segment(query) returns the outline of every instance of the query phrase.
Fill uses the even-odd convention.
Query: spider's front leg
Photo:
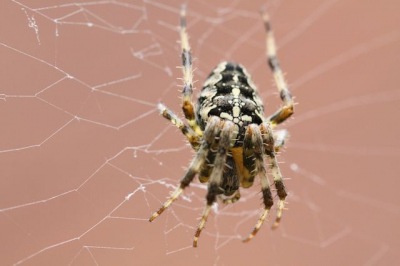
[[[272,228],[276,229],[281,219],[287,194],[280,170],[276,159],[275,152],[276,147],[272,130],[270,124],[266,122],[263,122],[260,127],[265,148],[265,151],[271,172],[273,176],[274,180],[275,187],[277,191],[277,194],[280,199],[275,222]]]
[[[273,204],[273,200],[269,183],[266,170],[264,164],[263,156],[265,152],[263,142],[262,134],[258,125],[252,124],[248,126],[244,140],[244,145],[243,147],[244,151],[253,151],[253,157],[255,164],[255,172],[259,175],[261,184],[263,201],[264,205],[264,209],[260,215],[259,219],[252,232],[242,241],[246,242],[250,241],[257,233],[261,227],[269,212]]]
[[[233,134],[234,125],[231,121],[225,121],[221,131],[218,149],[217,152],[214,163],[214,167],[211,174],[206,198],[207,204],[205,208],[200,222],[193,241],[193,247],[197,247],[198,239],[204,226],[206,222],[212,205],[215,201],[217,196],[221,191],[220,186],[222,181],[223,171],[225,166],[226,158],[230,148],[231,139]]]
[[[197,152],[196,156],[191,163],[189,168],[183,177],[180,182],[180,186],[174,191],[169,199],[161,206],[159,210],[152,215],[149,220],[151,222],[158,216],[176,200],[183,191],[192,181],[195,176],[200,170],[203,164],[205,163],[207,155],[210,149],[216,138],[219,134],[220,130],[220,118],[216,117],[211,117],[208,122],[202,142],[200,147]]]

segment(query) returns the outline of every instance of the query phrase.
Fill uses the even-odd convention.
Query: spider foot
[[[204,227],[208,217],[211,207],[211,205],[207,205],[204,211],[200,222],[198,226],[198,228],[195,234],[193,242],[193,247],[197,247],[198,239],[200,235],[202,230]]]
[[[183,191],[183,187],[178,187],[172,194],[170,198],[163,204],[157,212],[153,213],[153,215],[149,218],[149,222],[151,222],[156,218],[166,209],[172,204],[172,202],[176,200]]]
[[[279,180],[275,181],[275,186],[277,190],[277,194],[280,200],[279,201],[278,210],[277,208],[276,218],[274,223],[272,227],[272,229],[276,229],[278,226],[280,222],[285,205],[285,200],[287,196],[287,193],[284,185],[282,180]]]
[[[248,237],[242,240],[245,243],[249,242],[257,233],[261,227],[267,216],[270,210],[270,208],[265,208],[267,209],[264,209],[260,216],[260,217],[252,232],[248,235]]]
[[[272,227],[272,229],[277,229],[278,225],[279,226],[282,215],[285,205],[285,199],[281,199],[279,202],[278,208],[275,221]]]

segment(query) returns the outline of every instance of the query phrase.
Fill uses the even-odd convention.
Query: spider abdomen
[[[262,102],[258,95],[257,90],[250,76],[243,66],[234,62],[222,62],[214,69],[205,82],[199,96],[196,112],[196,119],[202,130],[204,130],[209,117],[212,116],[217,116],[224,120],[231,120],[235,125],[235,134],[234,139],[236,140],[233,146],[239,146],[244,137],[245,130],[248,125],[253,123],[258,125],[262,123],[264,119],[263,114],[264,110]]]

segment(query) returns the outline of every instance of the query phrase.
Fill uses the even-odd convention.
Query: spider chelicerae
[[[206,198],[207,203],[193,241],[193,246],[197,247],[198,238],[205,224],[212,205],[218,197],[225,203],[233,203],[239,200],[240,196],[239,187],[247,188],[252,186],[257,175],[260,179],[264,208],[253,230],[243,241],[247,242],[255,236],[266,218],[273,204],[273,199],[264,162],[264,154],[267,159],[269,169],[273,177],[275,186],[279,201],[275,222],[273,228],[277,227],[281,218],[287,194],[275,155],[283,146],[288,134],[286,130],[273,131],[274,127],[289,118],[294,112],[293,100],[279,65],[276,54],[276,47],[268,16],[262,8],[261,13],[265,26],[268,63],[283,102],[283,106],[269,117],[265,118],[263,104],[248,73],[242,65],[234,62],[222,62],[214,69],[205,82],[199,96],[197,106],[193,104],[192,99],[193,89],[192,60],[186,27],[186,6],[182,5],[180,16],[180,33],[184,82],[182,94],[183,98],[182,109],[189,126],[184,123],[181,119],[164,105],[160,104],[159,108],[162,115],[180,129],[187,138],[196,154],[187,171],[180,181],[178,188],[173,192],[168,200],[149,218],[150,223],[175,201],[183,191],[193,180],[197,174],[201,183],[209,182]]]

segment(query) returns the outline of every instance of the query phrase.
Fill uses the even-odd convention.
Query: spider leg
[[[200,143],[200,139],[198,135],[194,132],[192,128],[189,127],[185,124],[183,122],[179,117],[170,110],[167,107],[160,103],[158,106],[158,110],[159,109],[162,116],[168,120],[173,124],[180,129],[182,133],[186,136],[193,149],[197,151],[199,149]]]
[[[199,174],[199,180],[201,183],[205,183],[209,181],[210,176],[212,172],[212,166],[211,162],[214,162],[215,158],[215,152],[218,146],[218,140],[216,140],[210,150],[211,150],[208,154],[205,162],[202,167]]]
[[[150,223],[158,216],[176,200],[183,191],[192,181],[196,174],[200,171],[201,167],[205,162],[205,159],[214,140],[219,133],[220,129],[220,118],[216,117],[211,117],[208,122],[202,142],[200,147],[195,157],[191,163],[188,170],[182,178],[180,182],[180,186],[175,190],[167,201],[161,206],[159,210],[152,215],[149,219]]]
[[[272,228],[276,229],[281,219],[287,194],[280,170],[276,158],[274,148],[275,147],[274,143],[274,139],[272,129],[269,123],[264,122],[260,127],[263,138],[264,145],[265,147],[265,151],[271,172],[273,176],[274,180],[275,187],[277,191],[277,194],[279,198],[279,204],[276,217],[275,222]]]
[[[183,98],[182,109],[187,120],[190,126],[197,134],[197,135],[202,136],[203,133],[196,121],[195,116],[194,105],[192,101],[193,89],[193,81],[192,58],[191,53],[186,26],[186,5],[182,5],[180,16],[180,31],[181,47],[182,53],[183,77],[184,85],[182,93]]]
[[[227,155],[229,150],[234,128],[234,124],[229,121],[225,121],[221,131],[218,149],[215,159],[214,163],[214,167],[210,177],[210,181],[208,186],[207,197],[206,195],[207,204],[202,215],[202,217],[197,230],[194,237],[193,243],[193,247],[197,247],[198,239],[204,226],[206,222],[212,205],[215,201],[217,196],[220,192],[220,185],[222,181],[222,177]]]
[[[259,218],[252,232],[242,241],[246,242],[250,241],[257,233],[261,227],[269,212],[273,204],[273,200],[269,183],[267,176],[267,172],[265,168],[264,163],[263,156],[265,152],[263,142],[262,134],[258,125],[252,124],[248,126],[244,140],[244,150],[252,149],[254,158],[256,172],[259,174],[263,197],[264,209],[261,213]]]
[[[288,131],[284,129],[282,130],[278,130],[274,132],[274,137],[275,143],[274,148],[275,152],[279,152],[284,146],[286,140],[288,139],[289,135]]]
[[[278,58],[277,60],[276,45],[268,16],[262,8],[261,13],[264,23],[267,35],[266,36],[266,40],[268,63],[270,68],[273,73],[274,79],[280,93],[280,97],[284,103],[282,107],[267,119],[271,124],[272,127],[275,127],[276,125],[281,123],[291,116],[294,112],[294,105],[292,97],[282,71],[279,65]]]

